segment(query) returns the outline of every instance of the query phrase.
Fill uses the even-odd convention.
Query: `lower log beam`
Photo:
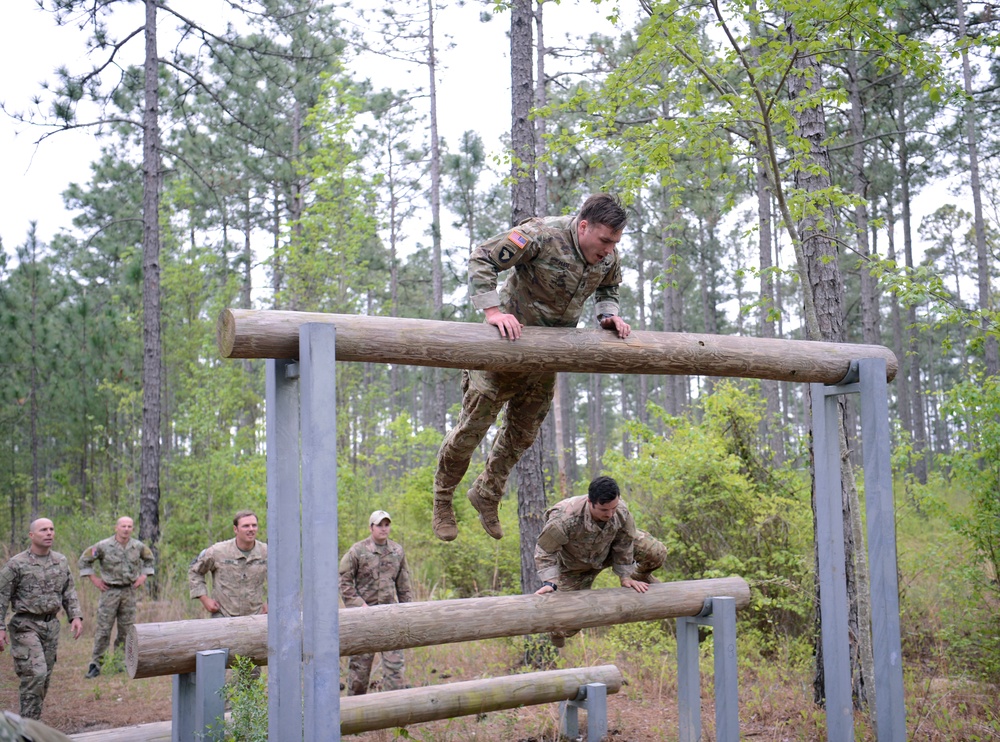
[[[622,684],[621,672],[613,664],[592,667],[528,673],[512,676],[455,683],[341,698],[341,734],[346,735],[443,719],[575,699],[581,686],[591,683],[606,684],[608,694],[618,693]]]
[[[716,596],[735,597],[738,610],[749,605],[750,593],[747,583],[740,577],[653,584],[644,595],[627,588],[588,591],[436,601],[374,606],[364,609],[340,609],[340,656],[347,656],[416,647],[586,628],[699,615],[707,601]],[[126,666],[132,679],[193,672],[198,651],[227,648],[231,659],[237,655],[249,657],[259,664],[267,663],[267,615],[235,618],[135,624],[126,636]]]

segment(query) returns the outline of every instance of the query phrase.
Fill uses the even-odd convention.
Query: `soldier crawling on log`
[[[648,533],[637,529],[627,506],[621,498],[618,483],[609,476],[595,478],[589,485],[588,494],[564,499],[545,512],[545,523],[537,542],[534,555],[537,572],[543,586],[535,593],[541,595],[557,591],[589,590],[599,573],[610,566],[619,577],[621,585],[645,594],[649,584],[658,581],[651,573],[663,565],[667,555],[666,547]],[[549,637],[555,646],[562,647],[566,638],[579,632],[552,632]]]
[[[479,245],[471,254],[468,270],[471,302],[486,313],[486,322],[497,327],[502,337],[516,342],[523,326],[577,327],[587,298],[595,295],[597,319],[601,327],[626,338],[632,329],[619,315],[620,258],[616,247],[622,236],[627,214],[616,198],[605,193],[589,196],[577,216],[533,217]],[[469,370],[463,371],[463,406],[458,420],[440,447],[434,485],[433,531],[440,540],[451,541],[458,535],[452,501],[454,490],[465,474],[472,455],[503,407],[503,422],[487,458],[486,466],[467,494],[485,531],[496,540],[503,537],[497,512],[510,471],[533,442],[551,404],[555,383],[555,372],[528,373]],[[498,292],[497,287],[499,272],[515,268]]]

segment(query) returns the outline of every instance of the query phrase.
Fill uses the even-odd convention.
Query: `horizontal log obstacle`
[[[340,698],[341,735],[346,735],[464,716],[577,699],[582,687],[592,683],[602,683],[608,695],[620,692],[623,682],[621,671],[613,664],[589,667],[527,673],[491,679],[481,679],[417,688]],[[78,734],[71,738],[80,742],[169,742],[172,738],[172,723],[168,721]]]
[[[306,323],[327,323],[336,325],[336,360],[498,371],[552,371],[644,374],[687,374],[837,384],[847,376],[853,361],[863,358],[882,358],[886,360],[887,380],[893,380],[899,364],[892,350],[880,346],[704,334],[633,331],[626,340],[602,329],[525,327],[519,340],[512,342],[501,338],[495,328],[486,324],[398,318],[268,310],[225,309],[217,322],[217,344],[223,358],[299,359],[299,328]]]
[[[698,615],[713,596],[732,596],[738,609],[748,606],[750,599],[749,585],[740,577],[653,584],[644,595],[625,587],[588,591],[420,602],[339,610],[340,656],[346,656],[417,647],[594,627]],[[267,662],[267,615],[245,617],[134,624],[126,637],[126,667],[132,679],[194,672],[197,651],[228,648],[230,661],[237,655],[251,658],[260,665]]]
[[[604,683],[608,694],[617,693],[622,686],[622,674],[613,664],[591,667],[527,673],[518,675],[469,681],[340,698],[341,734],[345,735],[463,716],[576,699],[581,687],[591,683]]]

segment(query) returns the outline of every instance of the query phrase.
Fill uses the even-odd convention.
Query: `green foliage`
[[[700,400],[702,417],[670,417],[655,408],[670,437],[659,436],[652,427],[630,422],[628,427],[641,452],[628,461],[616,453],[605,460],[609,473],[623,483],[626,498],[639,526],[663,541],[670,554],[665,568],[670,579],[697,579],[738,574],[752,585],[751,623],[773,634],[798,634],[806,628],[811,602],[808,538],[812,526],[807,489],[796,487],[790,474],[769,465],[757,433],[763,401],[732,383],[718,383],[711,395]]]
[[[312,197],[303,210],[302,216],[291,224],[290,241],[277,250],[273,259],[275,269],[285,272],[285,284],[276,304],[302,310],[337,312],[359,312],[364,308],[369,292],[376,288],[367,266],[379,253],[381,246],[376,232],[377,224],[371,207],[374,199],[372,184],[363,167],[360,153],[351,141],[356,119],[365,102],[351,83],[335,74],[327,75],[322,102],[309,114],[307,125],[322,132],[320,145],[303,166],[303,172],[312,182]]]
[[[232,674],[232,680],[225,685],[223,692],[230,706],[231,713],[229,721],[225,723],[225,740],[235,742],[266,742],[268,738],[268,706],[267,683],[251,659],[237,655],[234,659]]]
[[[966,619],[952,633],[952,640],[978,673],[995,682],[1000,678],[1000,628],[995,619],[1000,606],[1000,378],[988,377],[978,382],[962,382],[948,392],[945,411],[958,429],[958,437],[965,444],[948,457],[953,479],[969,491],[970,499],[967,510],[955,516],[952,522],[956,531],[966,539],[973,558],[962,567],[961,576],[972,597],[967,606]]]

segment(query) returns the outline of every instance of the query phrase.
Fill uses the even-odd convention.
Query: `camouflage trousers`
[[[97,611],[95,634],[91,662],[99,666],[109,646],[112,629],[117,620],[117,634],[115,640],[115,648],[124,648],[127,632],[135,622],[136,614],[136,602],[135,591],[131,586],[123,587],[110,587],[101,593]]]
[[[492,445],[484,468],[474,485],[487,500],[498,501],[502,498],[510,471],[534,441],[551,405],[556,377],[555,373],[501,373],[481,371],[463,371],[463,404],[459,419],[446,436],[439,451],[434,484],[434,499],[451,502],[455,488],[465,475],[473,454],[502,409],[504,414],[499,431]]]
[[[25,718],[40,719],[43,704],[49,685],[52,670],[57,659],[57,649],[60,630],[60,619],[56,617],[49,621],[42,621],[15,614],[8,625],[14,669],[20,680],[20,715]]]
[[[370,654],[352,656],[349,661],[347,687],[348,695],[363,695],[368,692],[371,672],[375,655]],[[380,689],[384,691],[399,690],[404,688],[403,672],[404,668],[404,656],[401,650],[381,652],[382,677]]]
[[[664,565],[667,555],[666,547],[659,541],[648,533],[637,529],[637,534],[634,544],[634,555],[635,567],[630,579],[646,582],[655,582],[650,573]],[[589,590],[597,577],[603,570],[611,566],[610,554],[602,568],[580,572],[568,572],[559,574],[560,590],[567,591]],[[579,629],[570,631],[552,632],[551,636],[567,638],[579,633]]]

